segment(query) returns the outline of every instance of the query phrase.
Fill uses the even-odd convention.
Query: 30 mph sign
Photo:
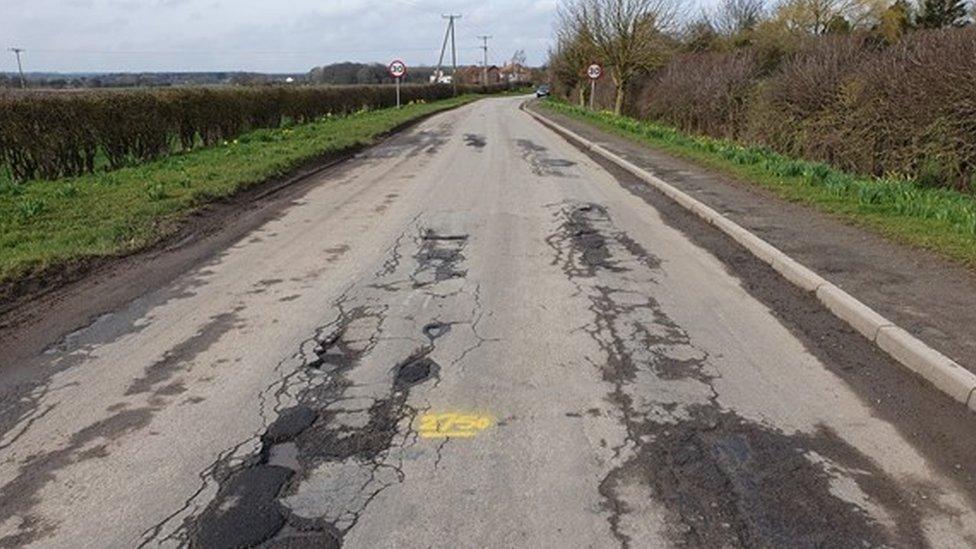
[[[388,68],[390,75],[394,78],[398,79],[404,77],[407,71],[407,68],[404,62],[399,60],[394,60],[396,61],[391,62]]]
[[[388,67],[389,74],[394,78],[396,86],[396,100],[397,108],[401,107],[401,99],[400,86],[402,78],[406,75],[407,68],[404,62],[400,60],[393,60]]]
[[[603,69],[601,65],[597,63],[592,63],[587,67],[586,72],[591,82],[589,102],[591,111],[594,109],[594,100],[596,93],[596,81],[602,77]]]
[[[592,80],[596,80],[602,77],[603,71],[603,67],[595,62],[587,67],[587,73],[588,77]]]

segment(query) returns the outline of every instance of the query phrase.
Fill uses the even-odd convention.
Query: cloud
[[[489,45],[490,61],[500,64],[519,48],[525,49],[532,64],[543,63],[548,49],[556,0],[517,1],[513,0],[462,0],[445,3],[429,0],[75,0],[33,0],[16,10],[6,10],[0,21],[0,35],[11,42],[3,47],[16,45],[28,49],[24,57],[27,70],[76,72],[105,71],[243,70],[274,72],[305,72],[315,65],[346,60],[385,62],[394,57],[402,57],[411,65],[436,63],[446,24],[440,14],[450,12],[464,15],[457,25],[457,42],[462,63],[473,63],[482,58],[477,35],[492,35]],[[0,63],[0,70],[12,70],[13,58],[7,54]]]

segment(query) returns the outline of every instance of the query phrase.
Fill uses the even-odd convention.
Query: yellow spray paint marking
[[[475,436],[492,425],[492,419],[488,415],[452,413],[428,413],[423,415],[420,420],[419,434],[423,438],[443,438],[450,437],[467,438]]]

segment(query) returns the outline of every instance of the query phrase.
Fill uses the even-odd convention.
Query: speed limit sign
[[[589,104],[592,111],[594,107],[594,100],[596,93],[596,82],[603,74],[603,67],[597,63],[592,63],[586,68],[587,75],[591,82]]]
[[[394,60],[388,67],[389,74],[394,78],[396,86],[396,102],[397,108],[400,108],[401,104],[400,84],[402,79],[406,74],[407,70],[406,64],[400,60]]]
[[[600,79],[603,73],[603,69],[601,65],[596,63],[591,63],[587,68],[587,74],[591,80],[595,80]]]
[[[400,60],[395,60],[388,66],[389,74],[394,78],[399,79],[405,76],[407,68],[404,62]]]

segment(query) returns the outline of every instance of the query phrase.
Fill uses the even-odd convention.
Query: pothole
[[[462,241],[467,239],[469,235],[461,234],[439,234],[432,230],[428,230],[423,234],[422,239],[426,241]]]
[[[466,145],[473,148],[480,149],[485,147],[487,143],[485,136],[477,134],[469,134],[464,134],[464,140]]]
[[[439,322],[435,321],[424,326],[423,332],[427,338],[433,341],[449,333],[451,329],[451,324]]]
[[[418,264],[418,269],[412,277],[416,286],[424,286],[443,281],[460,278],[465,278],[467,272],[458,268],[465,260],[463,251],[467,243],[468,235],[453,233],[440,233],[427,229],[420,234],[422,243],[415,257]]]
[[[396,385],[400,387],[410,387],[424,382],[433,377],[437,376],[440,368],[438,364],[428,357],[423,357],[406,363],[398,367],[396,372],[395,381]]]

